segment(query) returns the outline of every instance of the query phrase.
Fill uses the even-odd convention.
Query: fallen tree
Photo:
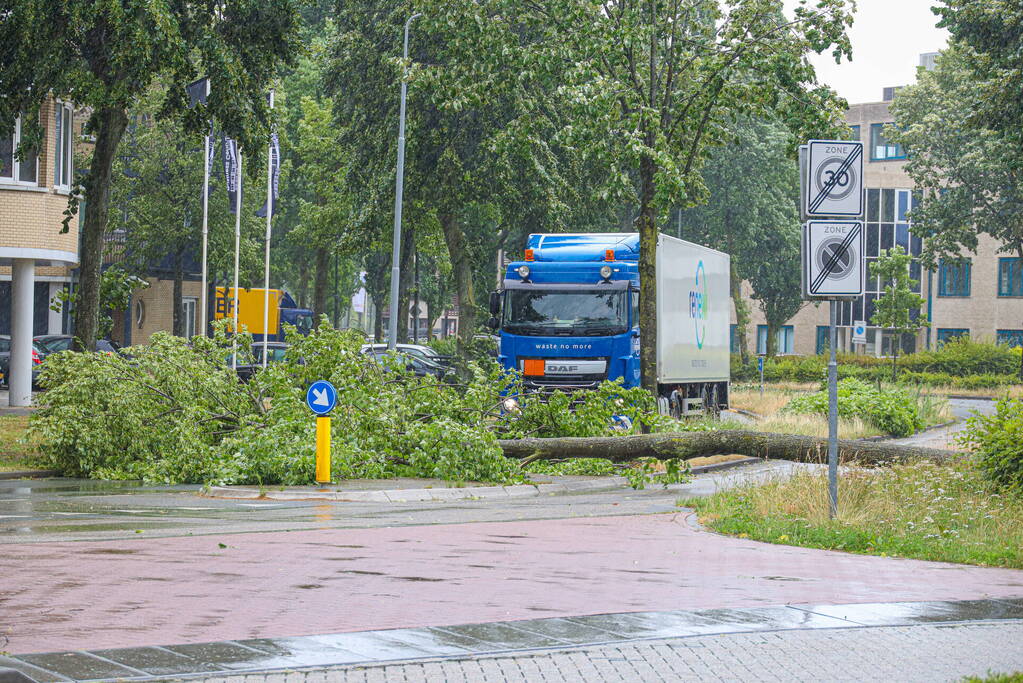
[[[662,459],[685,459],[718,454],[733,454],[805,462],[827,462],[827,439],[807,436],[734,430],[660,433],[614,437],[527,438],[497,441],[505,456],[522,460],[523,464],[544,459],[601,458],[617,462],[646,457]],[[838,440],[840,461],[874,465],[884,463],[903,463],[922,460],[945,463],[960,454],[950,451],[901,445],[882,442]]]

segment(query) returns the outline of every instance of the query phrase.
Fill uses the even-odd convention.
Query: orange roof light
[[[534,261],[534,253],[532,248],[525,249],[524,260],[527,261]]]
[[[605,249],[605,261],[615,261],[615,253],[614,249]]]

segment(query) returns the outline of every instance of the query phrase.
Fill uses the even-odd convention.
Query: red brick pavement
[[[241,534],[95,542],[12,544],[0,546],[0,649],[15,653],[209,641],[616,612],[809,603],[837,603],[1023,596],[1023,571],[971,567],[777,546],[693,531],[680,514],[559,520]]]

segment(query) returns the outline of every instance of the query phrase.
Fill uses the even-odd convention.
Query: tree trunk
[[[172,324],[172,335],[181,337],[185,335],[185,328],[183,310],[183,253],[180,251],[174,255],[174,276],[172,294],[173,309]]]
[[[897,379],[897,362],[899,349],[901,345],[901,333],[896,332],[893,341],[893,352],[892,375],[892,384],[896,383]]]
[[[739,454],[749,456],[818,463],[827,461],[828,445],[827,439],[807,436],[731,430],[698,432],[662,433],[613,437],[528,438],[512,440],[499,440],[498,444],[508,458],[533,459],[602,458],[614,461],[627,461],[642,457],[686,459],[717,454]],[[873,465],[885,463],[904,463],[926,460],[942,463],[962,456],[956,452],[878,442],[838,440],[840,460]]]
[[[730,274],[732,297],[736,315],[736,337],[741,361],[744,365],[749,362],[749,352],[747,335],[750,318],[750,308],[743,298],[741,290],[741,281],[737,276],[733,263]]]
[[[454,216],[450,214],[440,215],[440,222],[443,230],[456,287],[459,306],[458,336],[457,341],[459,353],[464,353],[466,345],[471,339],[476,330],[476,307],[474,298],[472,278],[472,266],[469,255],[465,235]]]
[[[313,292],[312,309],[314,313],[314,324],[317,329],[320,325],[322,315],[326,314],[327,300],[327,295],[330,261],[330,249],[326,247],[318,247],[315,251],[315,270],[313,286]]]
[[[374,308],[373,334],[375,343],[380,343],[383,338],[383,319],[381,314],[383,310],[384,301],[383,300],[383,295],[377,296],[370,295]]]
[[[295,295],[299,308],[307,308],[307,297],[308,283],[310,275],[310,270],[307,268],[301,268],[299,278]]]
[[[639,271],[640,283],[640,355],[642,386],[656,396],[657,392],[656,351],[657,347],[656,306],[657,289],[656,272],[656,263],[658,235],[655,218],[655,181],[656,165],[652,158],[645,156],[640,160],[640,210],[636,223],[640,239]]]
[[[96,133],[96,141],[90,168],[84,184],[88,208],[81,229],[79,280],[78,291],[74,310],[75,350],[94,350],[97,334],[100,299],[100,283],[105,231],[107,227],[113,163],[116,157],[118,147],[128,122],[125,112],[121,109],[111,107],[95,111],[92,118]]]
[[[777,353],[777,337],[778,325],[767,321],[766,340],[766,356],[769,358],[774,358]]]
[[[410,294],[412,279],[412,267],[415,239],[414,228],[406,227],[402,234],[400,250],[400,266],[398,310],[395,314],[399,316],[397,320],[397,343],[409,343],[409,324]]]

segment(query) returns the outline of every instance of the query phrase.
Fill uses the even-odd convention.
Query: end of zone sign
[[[830,298],[862,296],[865,284],[864,231],[862,222],[857,221],[809,221],[803,227],[803,273],[804,295],[808,298]]]
[[[803,212],[807,218],[840,217],[860,217],[863,213],[863,142],[810,140],[807,145],[807,161],[804,181]]]

